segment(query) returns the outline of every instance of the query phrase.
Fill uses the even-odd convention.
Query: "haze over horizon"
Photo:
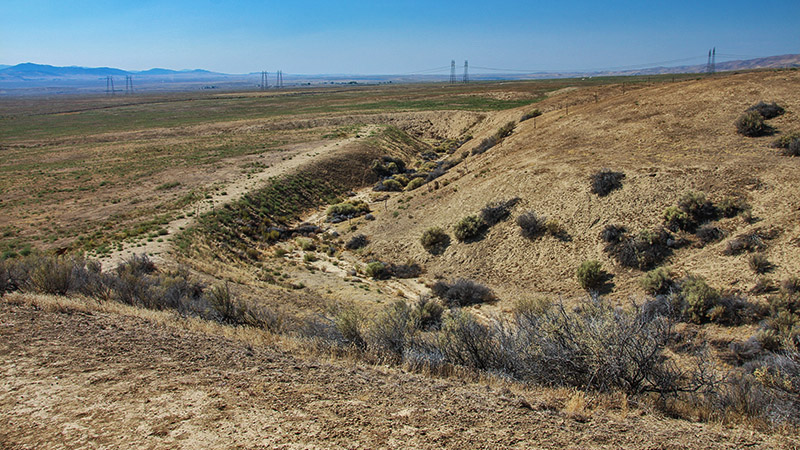
[[[469,59],[472,74],[501,69],[513,71],[577,71],[640,68],[648,66],[703,64],[708,48],[717,47],[719,61],[798,53],[800,5],[797,1],[763,1],[756,6],[745,1],[675,2],[654,5],[650,2],[573,0],[562,3],[509,1],[500,6],[472,0],[449,2],[398,1],[387,4],[363,1],[329,2],[310,0],[301,4],[280,2],[190,0],[122,2],[27,0],[7,0],[0,8],[0,64],[31,62],[58,66],[113,67],[133,71],[160,67],[172,69],[205,69],[228,74],[280,69],[294,74],[395,74],[444,73],[451,58],[460,66]]]

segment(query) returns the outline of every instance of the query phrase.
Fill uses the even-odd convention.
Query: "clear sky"
[[[448,66],[453,58],[460,69],[468,58],[472,73],[485,72],[479,67],[545,71],[642,67],[673,60],[673,65],[704,64],[707,50],[716,45],[719,61],[800,52],[800,0],[661,1],[657,0],[620,1],[540,0],[516,1],[438,1],[434,0],[354,1],[286,0],[282,1],[190,0],[157,1],[151,0],[1,0],[0,5],[0,64],[31,62],[56,65],[109,66],[132,71],[160,67],[175,69],[200,68],[232,74],[281,69],[286,73],[407,74]]]

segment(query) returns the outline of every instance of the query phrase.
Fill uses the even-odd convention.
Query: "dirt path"
[[[248,192],[257,188],[270,178],[285,174],[307,163],[318,156],[326,154],[370,134],[378,128],[374,125],[363,126],[353,137],[322,143],[302,144],[291,148],[290,157],[281,160],[260,172],[250,175],[239,175],[220,189],[210,194],[212,198],[206,198],[187,207],[178,214],[184,217],[173,220],[164,226],[170,236],[193,224],[196,217],[215,208],[238,199]],[[115,250],[102,259],[106,269],[111,269],[133,254],[148,254],[156,262],[163,262],[171,246],[170,238],[158,240],[149,240],[145,238],[132,245],[128,245],[122,250]]]
[[[532,392],[514,393],[506,388],[449,379],[436,379],[384,367],[298,357],[274,349],[251,347],[244,343],[155,324],[143,319],[104,312],[49,312],[0,300],[0,448],[16,449],[95,448],[147,448],[151,449],[208,448],[623,448],[790,448],[797,439],[665,418],[639,410],[597,410],[578,416],[563,411],[557,402]]]

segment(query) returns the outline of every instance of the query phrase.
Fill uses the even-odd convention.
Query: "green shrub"
[[[609,275],[604,271],[600,262],[596,260],[588,260],[581,263],[577,270],[577,279],[582,288],[588,291],[598,291],[604,286]]]
[[[398,182],[404,187],[409,183],[409,180],[406,176],[397,174],[399,175],[397,175],[393,176],[392,179]]]
[[[420,177],[415,177],[417,178],[414,178],[406,185],[405,190],[407,191],[411,191],[425,184],[425,179]]]
[[[651,295],[660,295],[667,294],[674,287],[674,282],[672,275],[668,269],[660,267],[646,273],[640,280],[640,285],[644,290],[647,293]]]
[[[675,231],[688,229],[690,222],[689,215],[684,211],[683,211],[676,206],[670,206],[663,211],[663,217],[664,225],[669,229]]]
[[[624,233],[615,241],[608,242],[604,249],[609,255],[614,257],[618,263],[625,267],[637,268],[641,270],[648,270],[660,264],[665,258],[671,254],[671,249],[668,244],[672,237],[665,229],[659,229],[654,231],[644,230],[635,235]]]
[[[461,242],[477,238],[485,229],[486,225],[481,218],[476,215],[473,215],[462,218],[454,227],[454,236]]]
[[[380,190],[395,192],[403,191],[403,184],[398,181],[394,179],[390,178],[385,180],[379,183],[384,187]]]
[[[326,212],[328,220],[332,222],[340,222],[355,217],[368,213],[370,210],[369,206],[364,201],[358,200],[351,200],[345,202],[339,203],[329,206]]]
[[[367,264],[365,268],[365,274],[369,277],[376,279],[383,279],[388,278],[392,275],[390,271],[385,263],[378,261],[374,261]]]
[[[742,135],[750,137],[755,137],[765,135],[771,131],[770,127],[766,124],[762,115],[755,111],[749,111],[740,116],[735,122],[736,130]]]
[[[708,314],[711,309],[718,304],[720,297],[719,292],[715,289],[708,285],[704,279],[697,277],[688,277],[681,285],[681,294],[685,303],[685,309],[684,313],[691,322],[698,323],[703,323],[709,319]]]
[[[440,227],[431,227],[424,231],[420,239],[421,244],[425,250],[433,254],[439,254],[443,252],[450,243],[450,236]]]
[[[312,251],[316,250],[316,245],[313,240],[306,238],[297,238],[296,241],[297,245],[304,251]]]
[[[318,257],[313,253],[305,253],[303,257],[304,262],[309,263],[314,262],[318,260]]]

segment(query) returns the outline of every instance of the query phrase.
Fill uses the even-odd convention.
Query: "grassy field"
[[[540,101],[548,93],[565,87],[616,84],[621,79],[597,79],[491,83],[376,86],[256,92],[149,94],[130,96],[109,96],[0,99],[0,148],[5,156],[0,164],[0,212],[0,251],[7,256],[33,248],[101,249],[101,254],[124,239],[157,232],[160,224],[231,179],[256,173],[289,157],[292,149],[301,144],[350,136],[359,122],[375,115],[447,110],[487,112],[519,107]],[[645,77],[623,79],[630,86],[656,81]]]

